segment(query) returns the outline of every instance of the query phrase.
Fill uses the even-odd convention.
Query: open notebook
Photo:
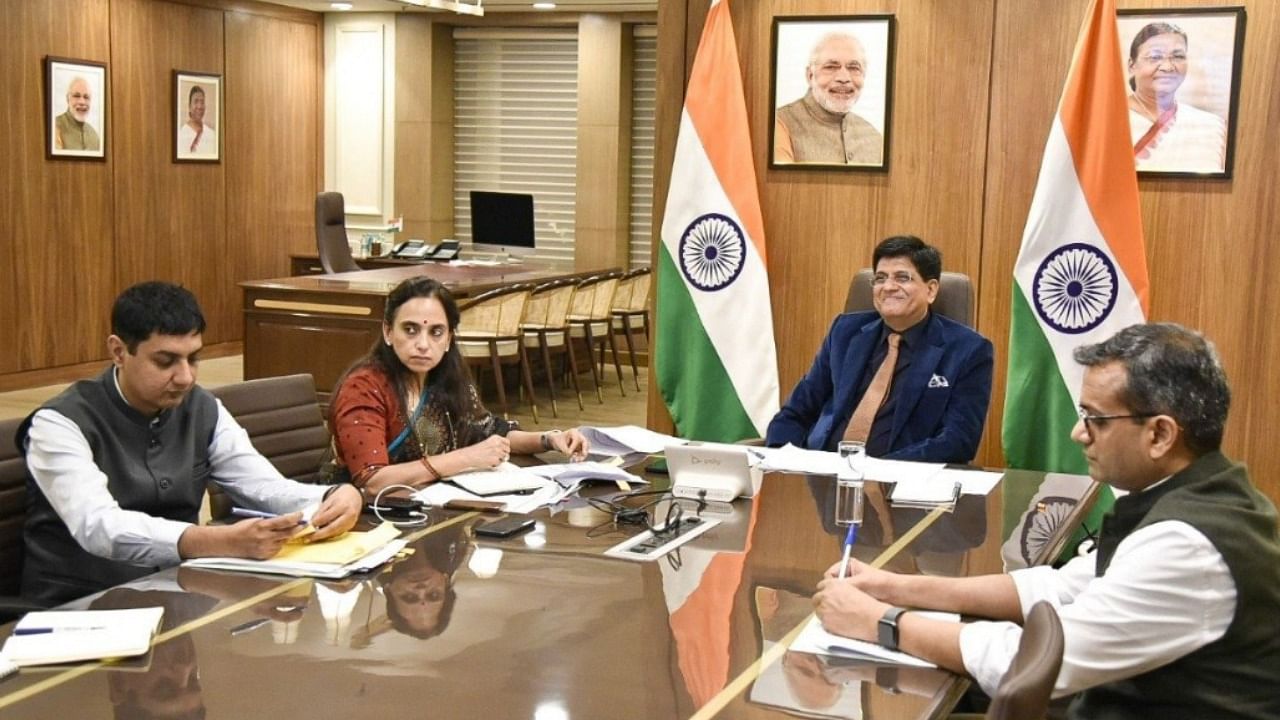
[[[163,616],[163,606],[132,609],[75,611],[45,611],[29,613],[20,620],[0,651],[0,656],[18,666],[53,664],[92,660],[138,656],[148,652]]]

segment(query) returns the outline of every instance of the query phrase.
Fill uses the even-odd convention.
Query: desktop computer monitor
[[[472,242],[478,250],[515,254],[531,254],[535,248],[533,195],[525,194],[480,191],[470,191],[470,199]]]

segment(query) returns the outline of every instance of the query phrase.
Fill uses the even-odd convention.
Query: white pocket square
[[[928,388],[944,388],[949,387],[949,381],[944,376],[933,374],[928,384]]]

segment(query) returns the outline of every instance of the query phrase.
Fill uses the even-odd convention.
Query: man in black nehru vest
[[[1017,646],[1025,613],[1038,601],[1048,601],[1058,609],[1067,642],[1054,696],[1074,695],[1069,718],[1255,719],[1280,717],[1280,543],[1275,506],[1252,486],[1245,467],[1226,458],[1219,450],[1231,397],[1226,377],[1211,345],[1199,334],[1174,324],[1147,324],[1128,327],[1103,343],[1076,348],[1075,359],[1086,368],[1080,395],[1080,418],[1071,435],[1083,447],[1092,478],[1127,492],[1104,519],[1097,552],[1074,559],[1060,570],[1044,567],[967,579],[896,575],[853,561],[847,580],[836,579],[834,566],[814,597],[817,614],[828,631],[881,642],[973,676],[989,694],[997,687]],[[905,605],[993,618],[991,622],[947,623],[901,610]]]
[[[353,526],[363,504],[355,487],[305,485],[286,479],[252,447],[246,434],[216,398],[195,384],[205,320],[192,293],[169,283],[147,282],[126,289],[114,303],[108,348],[113,365],[95,379],[77,382],[28,417],[17,432],[18,447],[25,451],[29,472],[22,596],[47,603],[64,602],[145,575],[188,558],[207,556],[271,558],[297,529],[305,506],[319,504],[312,518],[316,540],[338,535]],[[195,525],[207,485],[218,482],[235,504],[282,515],[217,526]]]

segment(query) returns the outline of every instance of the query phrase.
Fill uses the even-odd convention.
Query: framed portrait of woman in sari
[[[1232,173],[1240,71],[1246,14],[1243,6],[1200,9],[1118,10],[1118,26],[1128,94],[1127,105],[1136,166],[1140,175],[1210,178],[1230,178]]]
[[[221,75],[174,70],[173,75],[174,162],[219,162],[221,157],[220,133],[223,129],[221,121],[221,89],[222,79]]]

